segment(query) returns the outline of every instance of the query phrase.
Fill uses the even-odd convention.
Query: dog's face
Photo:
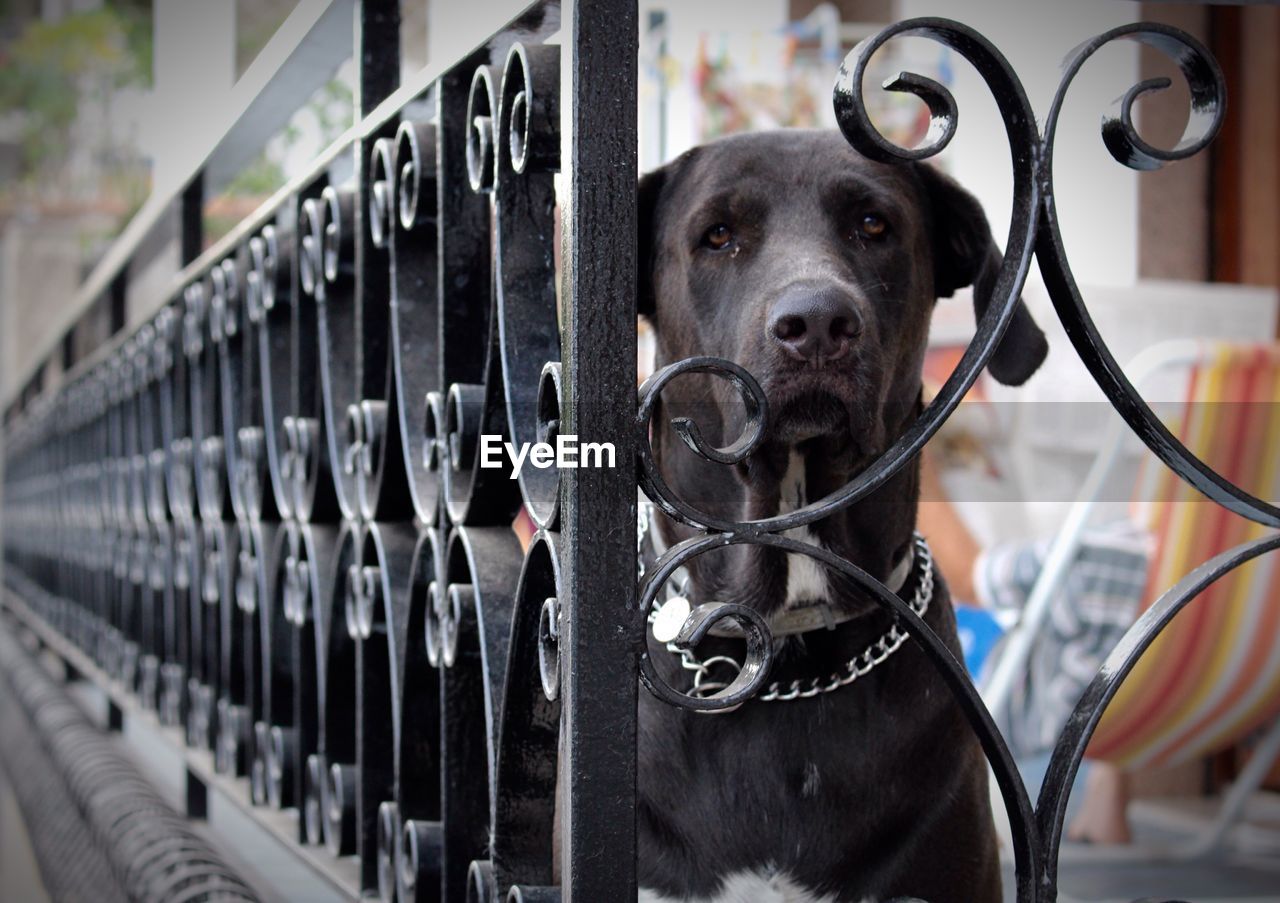
[[[641,309],[657,327],[659,365],[697,355],[726,357],[755,375],[770,402],[769,438],[774,447],[834,441],[851,468],[868,462],[898,436],[918,408],[922,362],[934,300],[973,283],[980,314],[1001,259],[979,204],[953,181],[924,165],[884,165],[861,157],[834,131],[782,131],[735,136],[700,147],[644,178],[640,183]],[[1038,367],[1046,348],[1043,336],[1024,310],[1020,310],[990,367],[1002,382],[1021,383]],[[735,409],[722,383],[691,390],[726,411]],[[720,433],[731,440],[738,424],[723,422]]]
[[[884,165],[863,158],[835,131],[780,131],[731,137],[695,149],[640,181],[640,309],[656,328],[658,366],[694,356],[724,357],[746,368],[758,380],[768,400],[767,440],[745,463],[731,469],[696,457],[676,438],[668,423],[677,416],[695,420],[707,441],[723,446],[743,435],[745,408],[728,381],[703,374],[688,375],[667,385],[655,413],[654,453],[665,478],[677,496],[715,515],[738,520],[768,517],[835,492],[887,449],[920,411],[922,366],[935,299],[972,284],[977,316],[985,310],[1002,259],[979,203],[953,181],[924,164]],[[905,468],[856,506],[812,526],[818,541],[883,578],[911,542],[918,492],[915,468]],[[807,598],[826,598],[851,606],[859,604],[856,591],[804,584],[799,563],[784,567],[782,554],[746,545],[689,563],[698,598],[723,597],[768,610]],[[988,367],[998,380],[1017,385],[1038,368],[1048,346],[1021,303]],[[662,523],[668,542],[688,534],[683,528]]]

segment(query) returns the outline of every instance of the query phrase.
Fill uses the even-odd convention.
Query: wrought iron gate
[[[32,401],[6,421],[6,608],[70,641],[115,691],[129,695],[243,783],[255,805],[300,811],[297,841],[359,860],[359,889],[402,900],[602,900],[635,898],[636,694],[641,683],[677,706],[729,708],[760,691],[772,649],[765,623],[726,606],[709,618],[739,617],[756,641],[738,682],[708,699],[666,685],[645,656],[646,613],[663,583],[686,561],[726,543],[757,543],[811,556],[846,575],[897,616],[945,678],[991,761],[1013,823],[1019,901],[1053,901],[1065,798],[1093,727],[1124,676],[1167,621],[1215,578],[1280,544],[1275,534],[1212,560],[1171,589],[1138,623],[1085,695],[1059,744],[1038,805],[1032,805],[1001,737],[961,666],[904,601],[850,562],[782,535],[862,499],[910,462],[972,384],[1008,323],[1034,255],[1075,348],[1120,414],[1169,467],[1227,509],[1274,527],[1280,511],[1225,481],[1176,441],[1134,392],[1099,336],[1072,279],[1057,228],[1051,166],[1058,110],[1076,72],[1101,45],[1127,38],[1153,45],[1178,63],[1192,91],[1189,133],[1172,151],[1151,147],[1133,130],[1132,102],[1159,83],[1135,85],[1103,124],[1103,140],[1119,162],[1143,170],[1199,152],[1218,130],[1225,103],[1222,75],[1207,51],[1188,35],[1157,24],[1119,28],[1077,48],[1041,131],[1015,73],[988,40],[959,23],[932,19],[895,24],[850,53],[836,85],[835,104],[844,135],[863,154],[882,161],[925,159],[943,148],[956,128],[956,103],[942,85],[909,73],[888,88],[917,94],[933,114],[928,145],[911,151],[892,146],[870,125],[862,79],[871,52],[898,34],[930,36],[967,57],[994,92],[1012,149],[1015,191],[1006,258],[972,344],[933,405],[880,460],[839,492],[792,513],[749,524],[721,521],[671,494],[648,448],[649,417],[664,385],[695,369],[729,378],[756,413],[735,452],[700,451],[727,464],[750,453],[765,428],[765,398],[751,376],[725,361],[691,360],[661,370],[635,394],[636,6],[627,0],[538,1],[480,48],[395,95],[377,44],[386,12],[371,0],[361,7],[362,119],[349,135],[247,220],[185,267],[154,318],[77,370],[57,394]],[[505,471],[477,466],[481,433],[523,442],[568,434],[617,448],[615,468]],[[666,514],[704,533],[669,550],[636,587],[636,482]],[[539,528],[526,552],[509,527],[522,507]]]

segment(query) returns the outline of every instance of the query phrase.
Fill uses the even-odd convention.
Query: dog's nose
[[[854,338],[862,332],[862,320],[851,298],[844,292],[833,289],[806,290],[787,292],[775,303],[771,312],[767,329],[769,336],[791,356],[818,364],[839,359],[847,353]]]

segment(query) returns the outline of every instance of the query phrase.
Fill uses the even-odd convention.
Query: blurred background
[[[1056,151],[1057,204],[1073,273],[1114,356],[1124,364],[1161,342],[1184,339],[1269,343],[1277,338],[1277,290],[1280,286],[1280,8],[1271,4],[1014,0],[640,0],[640,169],[648,170],[707,140],[735,132],[784,127],[833,127],[830,84],[847,50],[886,24],[911,16],[944,15],[975,27],[1005,53],[1042,118],[1058,85],[1061,61],[1077,44],[1113,26],[1145,19],[1176,25],[1208,45],[1222,65],[1231,101],[1222,132],[1207,152],[1146,174],[1116,165],[1099,139],[1099,116],[1139,80],[1169,75],[1173,87],[1138,104],[1140,132],[1157,147],[1175,144],[1187,123],[1188,91],[1168,57],[1125,41],[1107,47],[1083,70],[1065,104]],[[181,208],[199,211],[207,247],[301,171],[357,119],[358,95],[352,58],[353,3],[316,0],[4,0],[0,5],[0,393],[7,422],[106,342],[154,314],[181,265],[201,250],[180,247]],[[1026,387],[1012,392],[983,381],[935,444],[942,487],[981,546],[1056,534],[1098,449],[1110,413],[1058,324],[1037,272],[1031,272],[1025,298],[1051,338],[1050,361]],[[993,97],[966,61],[932,41],[904,38],[876,59],[875,81],[909,69],[948,85],[961,108],[958,137],[935,162],[980,197],[998,239],[1008,233],[1011,187],[1009,152]],[[406,76],[455,56],[522,3],[503,0],[403,0],[399,65]],[[1191,801],[1163,812],[1165,820],[1203,817],[1201,801],[1222,790],[1247,762],[1256,738],[1247,737],[1189,763],[1140,770],[1133,791],[1138,799]],[[967,297],[940,303],[934,322],[928,381],[940,385],[973,332]],[[878,92],[868,87],[880,130],[902,145],[920,140],[928,119],[911,97]],[[1102,520],[1129,511],[1144,457],[1133,442],[1101,494]],[[24,869],[12,807],[0,776],[0,891]],[[1236,898],[1277,899],[1280,879],[1250,860]],[[1187,394],[1185,374],[1143,387],[1153,400],[1181,401]],[[1253,812],[1262,826],[1280,827],[1275,795],[1263,793]],[[124,279],[113,277],[122,241],[138,245]],[[1273,769],[1260,786],[1280,791],[1280,772]],[[1269,481],[1244,487],[1272,499]],[[1089,899],[1106,899],[1115,888],[1103,886]]]

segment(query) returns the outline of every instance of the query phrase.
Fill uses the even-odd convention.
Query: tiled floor
[[[0,900],[28,903],[49,903],[26,829],[22,814],[4,768],[0,765]]]
[[[1250,811],[1250,823],[1237,830],[1230,852],[1198,861],[1183,861],[1169,853],[1197,827],[1206,824],[1214,810],[1213,801],[1185,800],[1165,805],[1136,803],[1131,813],[1137,841],[1132,848],[1096,848],[1073,845],[1064,846],[1060,860],[1060,900],[1064,903],[1127,903],[1137,900],[1180,900],[1195,903],[1275,903],[1280,900],[1280,821],[1274,817],[1280,805],[1274,798],[1260,798]],[[1013,900],[1013,871],[1006,869],[1006,900]]]

